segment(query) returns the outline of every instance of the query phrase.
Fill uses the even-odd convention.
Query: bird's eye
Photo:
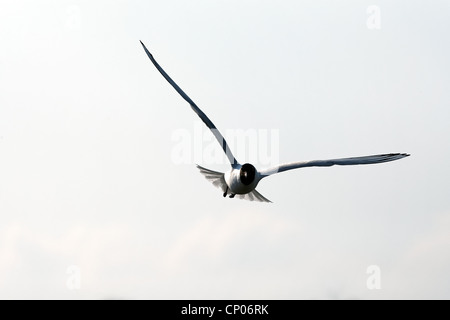
[[[250,185],[254,180],[255,178],[255,173],[256,171],[254,167],[250,164],[244,164],[241,169],[240,172],[240,174],[241,182],[246,185]]]

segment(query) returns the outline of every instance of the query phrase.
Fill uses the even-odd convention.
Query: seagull
[[[211,131],[219,143],[229,161],[231,166],[230,170],[224,173],[211,170],[197,165],[197,167],[207,180],[223,191],[223,197],[235,198],[235,197],[252,201],[271,202],[255,189],[262,179],[277,173],[300,168],[309,167],[327,167],[335,165],[351,165],[374,164],[388,162],[401,159],[410,155],[406,153],[394,153],[355,157],[324,160],[316,160],[295,162],[283,164],[262,170],[257,170],[251,163],[240,164],[233,155],[225,139],[213,123],[199,107],[194,102],[170,77],[157,62],[141,40],[140,42],[147,55],[156,68],[180,95],[185,100],[189,103],[192,109],[200,118]]]

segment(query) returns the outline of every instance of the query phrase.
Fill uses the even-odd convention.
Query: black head
[[[248,163],[247,163],[243,165],[242,166],[240,170],[240,181],[245,185],[250,185],[255,179],[256,174],[256,170],[254,166]]]

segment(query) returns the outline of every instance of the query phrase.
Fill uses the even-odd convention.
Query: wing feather
[[[170,77],[156,61],[152,55],[148,50],[144,44],[140,41],[147,55],[157,69],[163,76],[172,86],[190,105],[192,109],[200,118],[211,131],[221,146],[221,147],[231,164],[232,165],[236,165],[238,163],[231,151],[224,137],[223,136],[213,123],[206,115],[193,101]]]
[[[289,170],[306,167],[321,167],[337,165],[352,165],[373,164],[382,163],[401,159],[405,157],[409,156],[409,154],[403,153],[392,153],[388,154],[384,154],[367,156],[336,159],[322,160],[317,160],[297,162],[290,163],[284,164],[260,171],[261,176],[264,177],[277,173],[283,172]]]

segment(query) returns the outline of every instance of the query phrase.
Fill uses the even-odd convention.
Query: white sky
[[[450,203],[449,199],[450,77],[450,1],[171,1],[1,1],[0,6],[0,298],[102,299],[106,298],[187,299],[291,299],[316,298],[335,299],[450,298]],[[282,162],[400,152],[412,153],[408,159],[380,165],[301,169],[264,179],[257,190],[275,203],[265,204],[225,198],[198,173],[194,163],[176,165],[172,158],[174,132],[194,133],[199,119],[154,68],[138,42],[142,40],[164,68],[223,132],[240,130],[273,130],[279,133],[278,158]],[[381,290],[368,290],[366,269],[373,264],[381,268]],[[381,30],[369,30],[366,25],[369,5],[380,7]],[[74,265],[82,287],[70,290],[74,274],[66,273]],[[223,165],[202,161],[201,165],[216,170],[226,170],[225,159]],[[239,161],[246,162],[245,154],[234,152]]]

